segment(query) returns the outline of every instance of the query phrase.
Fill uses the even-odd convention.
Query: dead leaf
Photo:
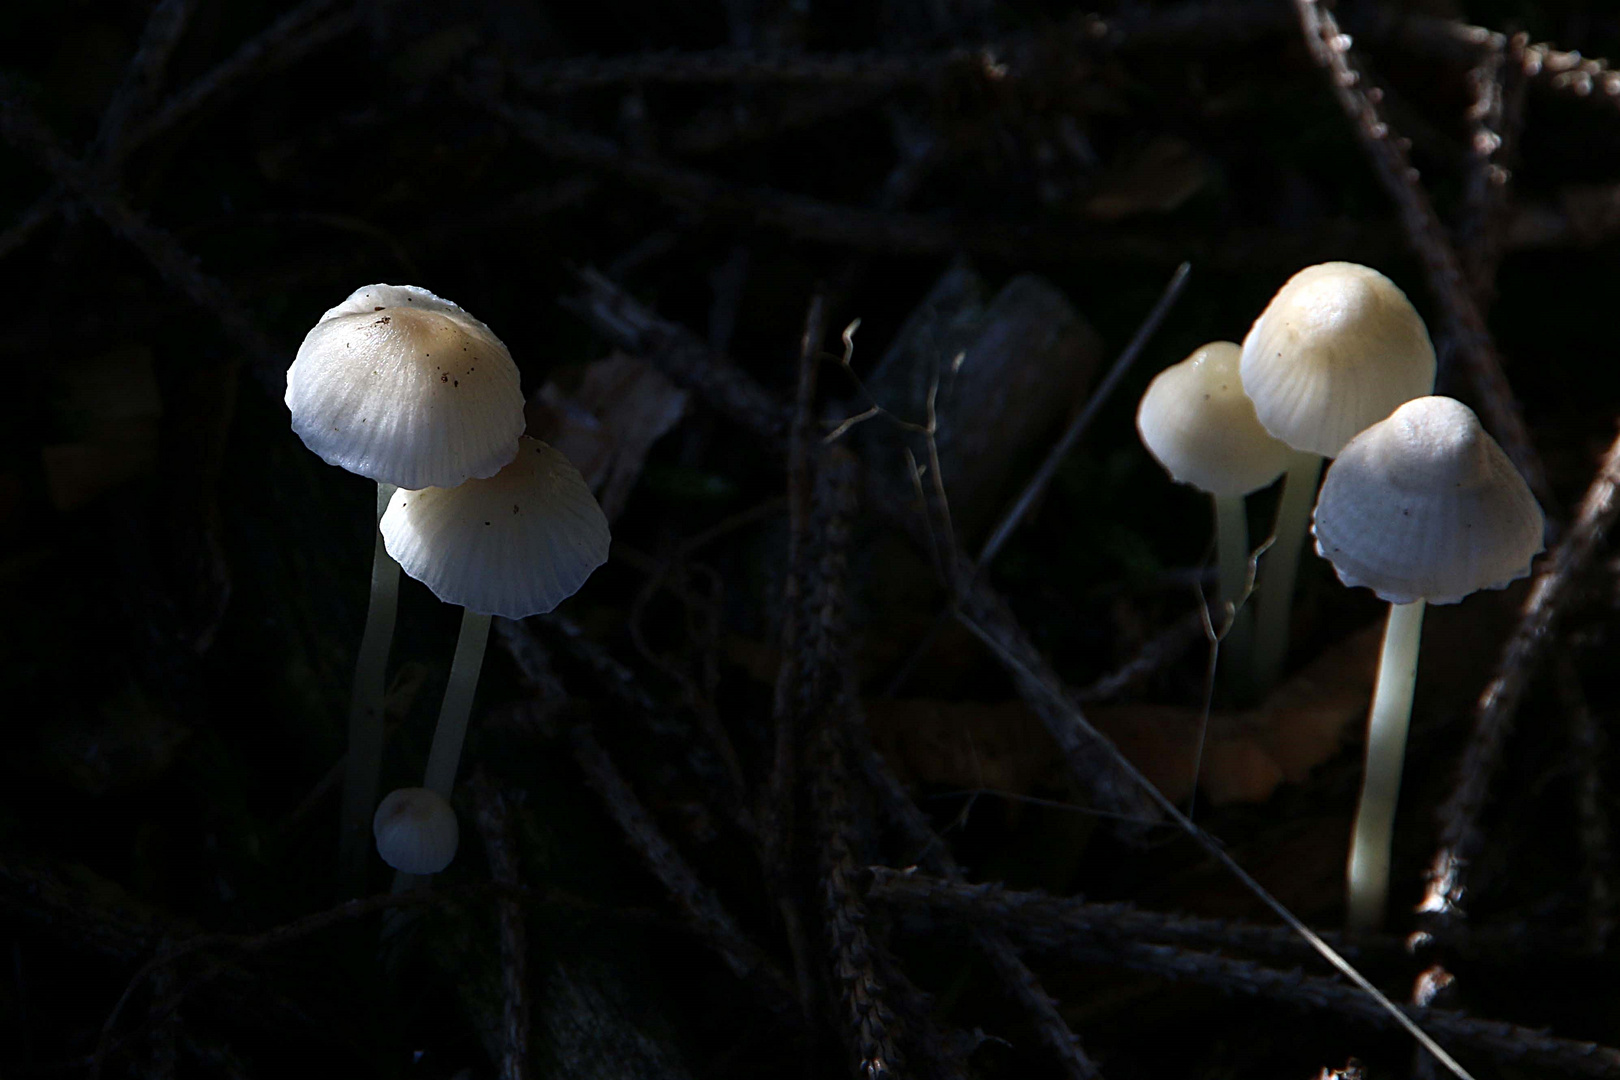
[[[1347,726],[1365,716],[1371,698],[1383,625],[1376,623],[1349,637],[1277,688],[1259,709],[1212,712],[1205,735],[1199,789],[1215,804],[1263,802],[1282,781],[1301,783],[1313,768],[1337,754]],[[1187,706],[1131,705],[1093,707],[1087,716],[1173,801],[1190,796],[1202,720],[1202,711]]]
[[[875,700],[867,703],[867,718],[873,741],[903,782],[931,784],[966,790],[987,789],[1025,795],[1038,786],[1060,786],[1059,758],[1044,727],[1019,699],[996,703],[921,700]]]
[[[1085,211],[1089,217],[1110,221],[1141,213],[1165,213],[1177,208],[1199,191],[1209,179],[1209,167],[1203,156],[1189,142],[1170,136],[1159,136],[1137,150],[1124,154],[1110,165],[1086,202]]]
[[[618,517],[641,472],[651,446],[683,417],[689,396],[646,363],[619,352],[588,364],[581,384],[571,395],[549,380],[527,405],[528,435],[547,442],[567,456],[592,486],[610,522]]]

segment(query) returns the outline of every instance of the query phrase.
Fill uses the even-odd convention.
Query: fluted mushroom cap
[[[408,874],[435,874],[445,869],[453,859],[459,845],[459,830],[456,814],[447,799],[427,788],[406,788],[392,791],[381,802],[374,816],[373,829],[379,855],[390,867]]]
[[[508,351],[489,328],[456,305],[421,288],[380,284],[364,287],[325,314],[305,338],[288,372],[285,400],[292,414],[292,427],[308,447],[327,462],[372,479],[412,489],[457,485],[469,478],[492,476],[511,460],[525,425],[519,374]]]
[[[1339,577],[1347,586],[1366,586],[1391,603],[1453,603],[1480,589],[1500,588],[1529,573],[1533,556],[1543,549],[1543,513],[1524,480],[1468,407],[1450,398],[1433,396],[1412,400],[1350,441],[1328,470],[1315,508],[1313,528],[1318,553],[1332,562]]]
[[[1220,496],[1241,496],[1272,483],[1285,469],[1291,449],[1263,429],[1239,379],[1240,346],[1230,342],[1215,342],[1200,347],[1187,358],[1157,375],[1144,394],[1137,413],[1137,429],[1144,445],[1174,480]]]
[[[1399,287],[1378,271],[1354,263],[1332,262],[1306,268],[1289,279],[1254,323],[1243,344],[1240,368],[1243,386],[1254,404],[1259,421],[1270,433],[1296,449],[1333,457],[1359,432],[1383,419],[1405,401],[1432,393],[1436,366],[1434,349],[1422,320]]]
[[[607,560],[610,536],[607,520],[580,473],[562,454],[541,441],[523,437],[516,457],[493,478],[470,480],[456,487],[396,492],[378,525],[388,552],[408,575],[423,582],[442,600],[481,613],[517,618],[549,611],[580,588],[591,573]]]

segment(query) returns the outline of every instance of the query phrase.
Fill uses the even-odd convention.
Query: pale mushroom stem
[[[1253,609],[1244,603],[1244,594],[1247,587],[1249,550],[1247,521],[1244,496],[1213,495],[1216,532],[1216,550],[1219,579],[1219,600],[1222,606],[1230,602],[1234,607],[1231,626],[1221,644],[1221,653],[1228,684],[1237,689],[1248,682],[1253,646]]]
[[[1348,901],[1348,927],[1353,931],[1372,931],[1382,927],[1388,895],[1393,827],[1416,678],[1425,601],[1421,599],[1407,604],[1392,604],[1386,625],[1374,696],[1369,718],[1364,779],[1352,836],[1347,869]]]
[[[1273,686],[1280,675],[1287,651],[1292,600],[1300,555],[1309,524],[1323,462],[1321,455],[1296,450],[1290,459],[1276,516],[1273,542],[1260,563],[1261,585],[1259,593],[1254,655],[1255,688],[1263,694]]]
[[[352,684],[349,718],[349,746],[345,768],[340,838],[340,875],[346,889],[356,890],[363,884],[367,853],[371,845],[371,820],[377,805],[384,742],[386,674],[396,618],[400,571],[398,563],[387,553],[380,531],[376,533],[368,609]],[[397,486],[379,482],[377,486],[377,520],[381,519]]]
[[[465,610],[447,687],[429,754],[423,786],[449,800],[453,787],[489,634],[492,616]]]

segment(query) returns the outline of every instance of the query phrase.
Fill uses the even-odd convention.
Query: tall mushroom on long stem
[[[505,347],[486,326],[452,303],[418,287],[380,284],[363,287],[326,313],[306,337],[287,373],[286,403],[291,412],[293,431],[324,460],[376,481],[379,519],[398,488],[452,487],[472,478],[491,477],[514,458],[525,421],[518,371]],[[340,877],[348,891],[360,886],[381,770],[386,669],[396,607],[398,568],[380,540],[375,546],[370,602],[353,684],[340,836]]]
[[[1350,441],[1327,472],[1314,516],[1315,545],[1347,586],[1366,586],[1391,604],[1369,720],[1365,774],[1347,863],[1348,925],[1355,931],[1381,927],[1387,901],[1393,824],[1416,677],[1424,605],[1454,603],[1481,589],[1500,588],[1529,573],[1532,558],[1542,549],[1543,514],[1528,486],[1470,409],[1449,397],[1424,397],[1409,402]]]
[[[1403,402],[1432,393],[1436,367],[1435,354],[1423,321],[1399,288],[1380,272],[1354,263],[1332,262],[1306,268],[1289,279],[1254,323],[1242,346],[1241,381],[1265,430],[1294,449],[1276,519],[1274,541],[1261,564],[1255,649],[1257,678],[1262,692],[1276,682],[1286,657],[1294,580],[1324,457],[1334,457],[1358,432],[1381,420]]]
[[[1252,684],[1252,609],[1241,604],[1248,584],[1249,551],[1245,496],[1272,483],[1282,472],[1293,451],[1262,428],[1239,379],[1240,346],[1230,342],[1216,342],[1205,345],[1155,377],[1142,397],[1137,414],[1137,428],[1144,445],[1175,481],[1208,493],[1213,500],[1220,602],[1232,608],[1224,646],[1228,684],[1242,697]]]
[[[517,456],[494,477],[469,481],[457,487],[397,491],[379,526],[386,546],[406,574],[425,583],[439,599],[465,608],[449,682],[430,751],[423,786],[446,799],[451,795],[493,615],[516,619],[549,611],[581,587],[590,574],[607,560],[610,538],[607,520],[582,476],[561,453],[536,439],[521,438]]]

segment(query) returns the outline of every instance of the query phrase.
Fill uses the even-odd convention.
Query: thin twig
[[[1035,503],[1040,500],[1060,465],[1084,434],[1117,385],[1130,369],[1182,293],[1191,270],[1191,263],[1183,262],[1174,273],[1158,301],[1150,311],[1102,381],[1090,394],[1085,404],[1050,450],[1040,466],[991,532],[975,563],[976,571],[992,561]]]
[[[0,234],[0,258],[4,258],[30,241],[42,227],[51,221],[63,202],[63,194],[59,187],[53,189],[30,204],[10,227]]]
[[[1607,452],[1594,479],[1584,495],[1572,527],[1541,566],[1516,627],[1504,647],[1495,674],[1476,705],[1474,725],[1460,763],[1455,787],[1439,810],[1440,831],[1438,848],[1427,872],[1427,890],[1419,912],[1444,918],[1458,916],[1466,885],[1466,865],[1481,849],[1485,839],[1479,822],[1521,699],[1549,644],[1562,611],[1578,592],[1578,585],[1620,509],[1620,440],[1618,436]]]
[[[1061,953],[1073,943],[1088,944],[1102,936],[1295,958],[1312,950],[1286,926],[1269,926],[1235,920],[1146,911],[1127,903],[1097,903],[1070,897],[1056,897],[1037,891],[1010,890],[997,883],[966,883],[957,875],[945,879],[883,867],[872,867],[868,895],[875,901],[926,910],[957,923],[993,928],[1017,942],[1019,949]],[[1348,943],[1339,932],[1324,931],[1321,936],[1349,956],[1405,957],[1404,940],[1393,936],[1360,936]]]
[[[586,724],[572,724],[565,733],[589,786],[594,789],[643,861],[664,886],[690,928],[716,951],[734,975],[762,991],[769,1006],[779,1010],[793,999],[786,980],[767,957],[747,936],[662,832]],[[566,700],[566,691],[552,670],[546,649],[523,622],[503,619],[495,623],[496,636],[512,658],[525,685],[537,695],[543,708],[552,709]]]
[[[1315,0],[1293,0],[1308,48],[1318,65],[1326,72],[1337,99],[1352,122],[1379,179],[1398,208],[1410,242],[1424,264],[1431,288],[1442,306],[1445,327],[1467,369],[1486,422],[1545,507],[1556,506],[1543,467],[1464,269],[1406,152],[1406,144],[1379,114],[1380,90],[1366,87],[1349,54],[1350,38],[1342,34],[1333,16]]]
[[[1195,645],[1207,639],[1205,627],[1206,612],[1201,607],[1161,630],[1156,636],[1145,642],[1135,656],[1115,670],[1072,692],[1073,699],[1082,704],[1091,704],[1115,698],[1132,686],[1177,660]]]
[[[503,991],[504,997],[500,1080],[524,1080],[528,1075],[528,1051],[530,1027],[530,1007],[528,995],[526,931],[521,904],[508,897],[497,899]],[[476,822],[485,847],[492,878],[496,883],[514,889],[521,888],[521,878],[511,830],[507,798],[483,772],[478,771],[469,785],[476,809]]]
[[[1494,298],[1496,273],[1502,254],[1501,234],[1518,134],[1523,122],[1524,80],[1515,64],[1525,44],[1522,35],[1494,42],[1467,75],[1473,98],[1467,113],[1470,132],[1468,172],[1465,177],[1464,194],[1465,211],[1459,230],[1459,252],[1478,305],[1486,311]]]
[[[1270,968],[1255,962],[1181,949],[1176,946],[1100,939],[1093,948],[1077,951],[1076,955],[1167,978],[1209,985],[1228,993],[1265,998],[1300,1007],[1331,1012],[1376,1028],[1390,1028],[1393,1019],[1390,1012],[1353,988],[1335,980]],[[1398,1014],[1402,1027],[1418,1023],[1448,1045],[1531,1070],[1549,1070],[1581,1076],[1620,1078],[1620,1050],[1585,1041],[1561,1038],[1505,1022],[1475,1018],[1459,1012],[1402,1005]]]
[[[1227,851],[1220,841],[1188,818],[1111,742],[1094,729],[1059,689],[1047,683],[991,630],[976,623],[965,608],[959,619],[1034,691],[1048,698],[1051,706],[1068,714],[1068,723],[1077,731],[1085,734],[1098,751],[1111,759],[1114,767],[1135,782],[1141,792],[1183,831],[1328,962],[1367,995],[1374,1007],[1392,1018],[1457,1077],[1470,1080],[1472,1076],[1389,999],[1245,870]]]
[[[826,449],[814,475],[813,522],[799,555],[807,570],[800,601],[802,634],[797,651],[803,659],[796,665],[789,697],[807,728],[809,789],[818,838],[821,912],[831,958],[831,985],[836,988],[842,1029],[855,1056],[857,1075],[870,1080],[902,1074],[905,1062],[898,1040],[905,1034],[887,998],[888,984],[881,974],[883,950],[870,931],[866,906],[856,881],[861,863],[855,857],[856,815],[845,757],[844,730],[858,700],[850,665],[846,627],[848,554],[855,503],[856,464],[852,454],[842,446]]]
[[[1574,798],[1583,863],[1582,871],[1587,893],[1587,925],[1588,945],[1594,955],[1604,951],[1614,926],[1614,909],[1612,832],[1604,773],[1607,739],[1585,693],[1575,662],[1567,653],[1560,653],[1554,667],[1555,682],[1569,723],[1570,754],[1576,771]]]
[[[353,28],[356,16],[352,8],[329,20],[316,23],[339,0],[307,0],[239,47],[231,56],[181,91],[170,97],[128,136],[125,144],[131,149],[154,139],[226,92],[247,77],[278,63],[290,62]]]
[[[1095,1080],[1102,1075],[1034,973],[1024,963],[1000,926],[979,925],[973,929],[974,943],[990,963],[1010,996],[1024,1009],[1042,1041],[1057,1056],[1069,1080]],[[853,725],[852,737],[868,790],[875,792],[881,809],[911,848],[909,856],[952,882],[966,880],[950,851],[906,792],[881,755],[871,746],[865,724]],[[885,899],[874,890],[868,890],[871,897]]]
[[[286,359],[263,335],[251,315],[225,284],[202,270],[194,257],[179,244],[170,233],[156,227],[129,205],[123,196],[83,164],[71,157],[41,119],[22,103],[14,87],[0,84],[0,135],[31,156],[60,183],[89,206],[115,232],[137,247],[165,280],[219,320],[231,338],[268,373],[278,377]]]
[[[779,452],[785,452],[792,413],[750,377],[716,355],[682,327],[662,319],[597,271],[586,269],[578,273],[584,295],[563,300],[564,305],[577,312],[616,345],[646,361],[681,386],[687,387],[733,422],[770,441]]]
[[[126,145],[129,125],[133,118],[145,109],[158,90],[167,63],[182,36],[198,0],[158,0],[147,19],[136,51],[102,115],[97,132],[87,155],[95,167],[115,177]]]
[[[1114,745],[1086,720],[1072,691],[1067,688],[1020,625],[1006,600],[979,580],[959,600],[956,619],[988,645],[1012,676],[1019,692],[1057,744],[1068,771],[1078,790],[1089,796],[1096,811],[1119,817],[1126,835],[1139,835],[1143,829],[1163,819],[1152,795],[1118,764],[1122,759]],[[957,573],[963,581],[972,578],[972,566],[964,557]]]
[[[575,723],[567,732],[568,741],[589,786],[595,791],[650,871],[660,880],[693,931],[714,949],[734,975],[762,992],[767,1005],[777,1011],[796,1012],[788,982],[769,959],[743,932],[713,893],[700,880],[682,856],[666,838],[587,725]],[[531,635],[521,623],[502,619],[499,636],[532,686],[533,674],[525,662],[527,649],[513,646]]]
[[[888,86],[930,81],[952,67],[970,68],[985,65],[985,53],[961,48],[921,55],[893,53],[773,54],[747,49],[723,49],[699,52],[658,52],[609,57],[580,57],[538,62],[516,67],[512,73],[518,86],[533,93],[558,93],[626,83],[654,83],[683,84],[813,83],[819,85],[866,83]]]

